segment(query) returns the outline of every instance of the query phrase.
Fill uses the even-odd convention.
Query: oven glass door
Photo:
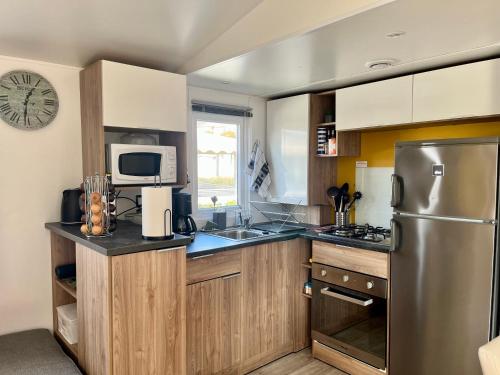
[[[314,339],[341,352],[380,369],[386,369],[387,309],[387,303],[385,299],[369,295],[313,279],[312,314],[312,335]]]

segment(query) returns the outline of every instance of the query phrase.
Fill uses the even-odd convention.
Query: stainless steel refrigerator
[[[393,230],[390,263],[391,286],[390,292],[389,375],[481,375],[477,349],[497,335],[498,261],[497,257],[498,239],[498,174],[499,138],[481,138],[397,143],[395,149],[395,173],[393,177],[392,204],[394,208],[392,223]]]

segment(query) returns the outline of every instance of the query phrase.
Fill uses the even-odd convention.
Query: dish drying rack
[[[295,231],[299,229],[304,229],[306,228],[299,225],[305,223],[297,217],[305,217],[306,213],[296,211],[300,205],[301,201],[296,204],[286,204],[278,202],[260,201],[250,201],[252,207],[270,221],[270,223],[258,224],[252,226],[257,229],[264,230],[276,233],[282,233],[290,231]]]

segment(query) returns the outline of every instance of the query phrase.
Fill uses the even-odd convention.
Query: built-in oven
[[[315,263],[313,263],[312,268],[312,335],[313,339],[336,350],[380,369],[386,369],[387,317],[387,280],[360,273]]]

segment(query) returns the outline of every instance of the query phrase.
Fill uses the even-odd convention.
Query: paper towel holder
[[[175,234],[173,233],[172,218],[172,212],[169,208],[165,209],[163,217],[164,217],[164,226],[163,224],[164,230],[164,236],[160,237],[153,237],[141,235],[144,240],[169,240],[174,238]],[[170,235],[167,235],[167,230],[166,232],[167,227],[166,224],[167,214],[169,215],[170,233]]]
[[[164,235],[162,236],[146,236],[142,235],[143,240],[170,240],[172,239],[176,236],[173,232],[173,222],[172,213],[171,209],[168,208],[164,210],[163,217],[163,223]],[[161,175],[162,174],[158,173],[159,174],[154,176],[154,188],[161,188],[162,186],[161,179]],[[170,235],[167,235],[167,214],[169,219]],[[156,181],[157,176],[159,181],[157,185],[157,179]]]

